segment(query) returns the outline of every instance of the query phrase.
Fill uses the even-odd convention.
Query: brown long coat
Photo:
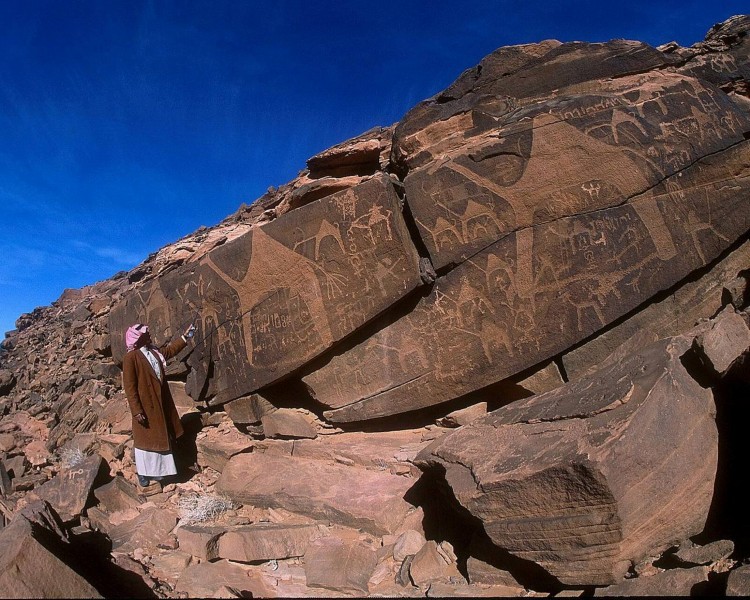
[[[146,427],[141,425],[133,418],[133,436],[135,449],[163,452],[171,451],[171,441],[183,434],[183,429],[167,381],[163,366],[159,364],[162,375],[162,383],[158,379],[149,361],[138,348],[124,355],[123,364],[123,385],[132,416],[144,412],[148,420]],[[167,361],[173,357],[186,346],[186,342],[180,338],[159,350]]]

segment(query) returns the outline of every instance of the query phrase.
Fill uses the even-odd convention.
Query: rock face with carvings
[[[305,378],[317,399],[331,408],[326,417],[335,421],[357,421],[403,412],[450,399],[501,380],[565,351],[707,264],[746,233],[750,220],[750,146],[742,138],[750,129],[748,117],[721,92],[697,79],[669,73],[629,75],[624,70],[617,79],[574,84],[542,97],[491,107],[481,103],[487,96],[470,90],[458,101],[462,115],[483,110],[487,119],[453,139],[448,133],[451,121],[441,111],[439,123],[425,123],[426,116],[418,111],[415,117],[424,127],[445,128],[437,146],[420,147],[408,136],[410,116],[396,129],[395,146],[404,165],[425,164],[408,170],[405,180],[406,199],[439,278],[430,292],[405,317],[387,325]],[[603,51],[575,46],[555,48],[556,57]],[[653,59],[652,53],[644,53],[644,69]]]
[[[217,402],[233,400],[268,384],[303,365],[420,285],[419,258],[405,225],[398,196],[389,178],[380,174],[352,188],[300,208],[209,252],[197,265],[189,265],[149,283],[113,310],[110,323],[116,358],[122,355],[122,337],[129,324],[144,321],[163,335],[181,331],[186,321],[196,320],[198,345],[187,361],[192,369],[188,387],[194,398],[217,397]]]
[[[623,40],[600,44],[550,42],[498,49],[439,95],[417,106],[391,131],[375,130],[310,159],[308,181],[296,188],[290,210],[206,252],[202,257],[138,286],[110,312],[111,347],[116,361],[122,356],[121,334],[130,322],[147,321],[164,340],[195,319],[198,325],[196,348],[183,358],[189,372],[187,390],[194,399],[217,405],[257,392],[284,378],[302,379],[333,423],[358,422],[404,413],[450,401],[558,358],[666,290],[672,290],[738,244],[750,227],[750,123],[746,103],[722,89],[716,77],[705,76],[707,58],[744,76],[748,42],[735,34],[746,21],[738,20],[689,53]]]
[[[375,128],[311,157],[298,177],[224,219],[160,249],[132,270],[79,290],[66,290],[54,304],[21,316],[0,347],[0,538],[0,585],[4,595],[170,597],[470,596],[594,594],[743,593],[750,556],[744,490],[750,372],[750,16],[719,24],[691,48],[619,40],[601,44],[545,42],[499,49],[391,127]],[[124,329],[134,321],[148,322],[157,343],[167,342],[194,320],[198,335],[165,371],[187,433],[175,446],[179,475],[147,498],[136,485],[130,416],[120,381]]]

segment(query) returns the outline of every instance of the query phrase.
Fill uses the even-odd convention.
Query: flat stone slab
[[[91,495],[94,483],[104,460],[98,455],[92,455],[85,458],[78,464],[63,469],[52,479],[33,491],[34,495],[50,503],[55,510],[65,522],[74,520],[81,515]]]
[[[689,375],[680,359],[689,351],[694,335],[662,340],[629,357],[613,359],[596,372],[556,390],[508,405],[438,440],[416,458],[421,468],[443,474],[459,502],[482,523],[492,543],[523,559],[535,562],[567,585],[605,585],[617,583],[631,565],[703,530],[713,495],[718,451],[718,441],[713,396]]]
[[[316,428],[300,413],[292,409],[280,408],[280,409],[270,412],[262,416],[262,423],[264,435],[270,438],[295,438],[314,439],[317,435]]]
[[[384,469],[412,460],[428,443],[422,437],[424,430],[417,429],[413,430],[402,430],[371,433],[361,432],[347,432],[326,436],[320,436],[315,440],[295,440],[294,445],[294,457],[312,459],[339,463],[343,465],[354,465],[363,467]]]
[[[260,423],[263,416],[278,409],[273,404],[259,394],[252,394],[250,395],[241,397],[224,404],[224,409],[235,424],[251,424]]]
[[[6,528],[0,528],[0,597],[7,598],[99,598],[103,597],[95,588],[46,547],[57,534],[54,527],[49,529],[41,525],[41,521],[33,522],[19,514]],[[59,538],[60,545],[64,547],[63,540]]]
[[[234,428],[228,429],[206,428],[196,440],[196,445],[198,452],[198,465],[209,467],[220,472],[231,457],[239,453],[251,451],[255,444],[253,439]]]
[[[296,209],[209,252],[198,264],[189,264],[144,285],[110,312],[110,326],[114,360],[122,360],[124,330],[133,322],[147,322],[157,343],[179,334],[189,321],[196,319],[195,346],[187,360],[192,369],[188,381],[188,392],[194,398],[215,396],[220,403],[243,396],[277,380],[312,359],[380,313],[421,284],[419,258],[401,214],[401,207],[393,185],[385,175],[377,175],[357,186]]]
[[[618,584],[595,590],[595,597],[661,597],[670,596],[689,597],[695,585],[708,581],[709,571],[708,567],[695,567],[688,569],[672,569],[646,577],[640,577],[624,580]]]
[[[218,547],[218,557],[241,562],[267,561],[274,559],[283,559],[304,556],[313,535],[320,535],[318,526],[297,524],[292,525],[273,523],[259,523],[250,525],[234,527],[228,530],[219,538]]]
[[[224,560],[213,562],[203,562],[189,565],[180,575],[174,590],[179,593],[186,593],[190,598],[233,597],[231,596],[219,596],[218,592],[225,588],[236,590],[241,593],[250,593],[252,597],[276,597],[272,589],[263,582],[261,576],[250,568]]]
[[[189,524],[182,525],[176,529],[176,533],[179,543],[179,548],[181,551],[204,560],[214,560],[219,558],[218,545],[218,540],[225,533],[225,528],[213,525]]]
[[[108,534],[112,541],[112,549],[122,553],[132,552],[137,548],[145,548],[153,551],[159,544],[164,542],[176,525],[178,520],[176,512],[166,509],[150,508],[144,510],[137,517],[109,529]]]
[[[731,175],[750,166],[750,143],[743,142],[724,152],[702,160],[641,195],[618,206],[554,220],[512,232],[438,279],[429,295],[422,298],[410,312],[394,322],[383,320],[372,336],[338,348],[319,369],[304,377],[317,400],[330,407],[325,418],[335,422],[361,421],[400,413],[437,404],[492,384],[550,358],[580,342],[711,261],[746,232],[750,223],[750,177]]]
[[[94,494],[103,509],[110,513],[117,511],[123,511],[131,509],[137,509],[144,501],[140,498],[136,487],[120,476],[116,476],[112,481],[95,489]]]
[[[254,453],[236,455],[228,461],[216,485],[218,492],[240,503],[261,507],[283,508],[292,512],[354,528],[360,528],[377,536],[395,532],[413,507],[403,498],[416,480],[376,471],[319,461]]]
[[[314,540],[310,545],[304,559],[306,579],[307,585],[312,588],[323,588],[366,597],[368,593],[368,582],[375,568],[377,561],[374,549],[356,540],[343,540],[332,535]]]

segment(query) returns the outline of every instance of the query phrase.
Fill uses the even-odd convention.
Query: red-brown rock
[[[355,595],[368,595],[368,582],[376,564],[376,555],[372,548],[360,542],[343,540],[334,536],[326,536],[311,542],[305,555],[305,571],[307,585],[312,588],[324,588],[343,592]]]
[[[225,560],[220,560],[215,562],[203,562],[189,565],[181,574],[175,588],[178,593],[186,593],[190,598],[205,597],[219,597],[216,593],[225,588],[235,589],[242,594],[250,593],[252,597],[273,597],[273,590],[264,584],[259,576],[255,575],[251,569]],[[231,597],[226,595],[220,597]]]
[[[271,438],[298,438],[313,439],[318,436],[315,427],[300,413],[291,409],[284,409],[282,408],[263,415],[262,419],[263,431],[265,436]]]
[[[225,531],[218,540],[218,557],[235,561],[244,562],[264,561],[304,556],[311,539],[318,531],[317,526],[300,524],[290,525],[279,523],[259,523],[250,525],[233,527]]]
[[[653,597],[658,596],[662,597],[673,596],[684,597],[703,594],[692,594],[695,587],[704,582],[708,581],[709,571],[708,567],[696,567],[689,569],[672,569],[646,577],[639,577],[625,580],[615,585],[596,590],[595,597]]]
[[[687,372],[680,359],[690,350],[691,336],[663,340],[624,360],[613,360],[594,373],[555,391],[511,404],[442,438],[421,453],[417,462],[426,469],[439,465],[459,502],[483,522],[485,531],[496,545],[524,559],[536,562],[564,583],[572,585],[603,585],[618,582],[630,565],[702,530],[712,500],[718,452],[714,402],[710,391],[701,387]]]
[[[51,480],[34,490],[34,494],[38,497],[49,502],[62,519],[67,522],[75,520],[80,516],[87,504],[91,495],[94,483],[102,467],[103,461],[99,455],[85,457],[81,462],[63,469]]]
[[[134,485],[128,482],[122,476],[116,476],[108,483],[95,489],[94,494],[100,504],[100,508],[102,508],[108,512],[122,511],[136,509],[143,503]]]
[[[704,359],[710,368],[718,375],[724,375],[741,356],[750,349],[750,327],[744,317],[736,312],[730,304],[711,323],[710,328],[699,336],[696,340],[697,345],[701,348]]]
[[[560,352],[597,331],[665,288],[670,287],[712,259],[747,230],[750,217],[750,177],[733,177],[734,170],[750,164],[750,143],[740,143],[718,156],[706,158],[631,201],[609,209],[555,220],[510,233],[439,279],[432,290],[408,314],[353,347],[332,357],[324,366],[304,378],[318,400],[332,409],[324,414],[332,421],[359,421],[404,412],[445,401],[513,375]],[[691,219],[672,219],[671,215],[692,214]]]
[[[111,528],[107,533],[112,541],[112,549],[121,552],[131,552],[137,548],[150,548],[155,549],[157,545],[165,541],[177,523],[177,515],[173,510],[154,508],[146,509],[133,519]]]
[[[253,453],[235,455],[227,463],[216,485],[217,491],[238,502],[260,507],[280,507],[296,513],[364,530],[379,535],[395,532],[413,507],[403,497],[415,481],[381,472],[312,460]]]
[[[232,400],[277,380],[307,362],[399,300],[420,284],[418,256],[403,220],[398,197],[387,177],[378,175],[352,188],[295,210],[211,251],[197,266],[187,265],[146,285],[110,312],[113,355],[118,360],[123,354],[122,334],[131,322],[148,321],[156,341],[164,341],[176,333],[183,323],[198,317],[195,347],[187,360],[192,368],[188,388],[192,397],[216,396],[221,402]]]
[[[44,518],[19,515],[6,528],[0,528],[0,597],[7,598],[99,598],[103,597],[98,591],[57,556],[47,548],[50,536],[57,537],[56,527],[50,529],[44,525]],[[62,539],[57,540],[62,543]]]

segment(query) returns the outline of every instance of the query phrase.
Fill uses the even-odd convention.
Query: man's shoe
[[[161,482],[157,481],[153,481],[146,486],[138,485],[138,489],[140,494],[147,497],[160,493],[162,490]]]

